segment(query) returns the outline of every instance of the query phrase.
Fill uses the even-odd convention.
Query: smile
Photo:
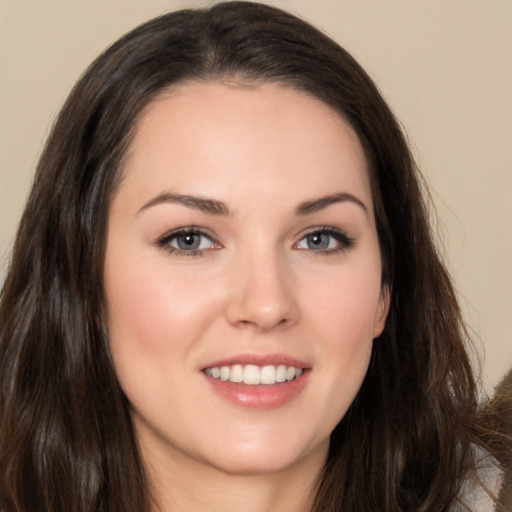
[[[303,369],[292,366],[287,366],[283,364],[259,366],[251,364],[243,365],[239,364],[229,365],[205,368],[204,373],[213,379],[235,383],[241,383],[252,386],[263,385],[272,385],[294,380],[302,375]]]

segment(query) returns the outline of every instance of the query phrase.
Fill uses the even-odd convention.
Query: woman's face
[[[288,88],[275,86],[239,87],[213,84],[187,84],[167,92],[149,106],[137,126],[127,160],[125,176],[111,204],[105,267],[105,282],[111,350],[119,381],[132,407],[133,421],[145,456],[208,466],[235,473],[274,472],[308,460],[325,461],[331,432],[344,415],[360,387],[368,367],[373,339],[382,332],[388,307],[387,293],[381,289],[381,265],[369,180],[363,150],[353,130],[340,116],[318,100]]]

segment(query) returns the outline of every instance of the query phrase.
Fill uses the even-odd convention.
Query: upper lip
[[[237,365],[235,364],[246,365],[250,365],[263,366],[272,365],[276,366],[281,365],[291,366],[302,369],[309,368],[310,365],[300,360],[285,354],[281,354],[277,353],[273,354],[264,354],[246,353],[228,357],[214,361],[203,366],[201,370],[208,368]]]

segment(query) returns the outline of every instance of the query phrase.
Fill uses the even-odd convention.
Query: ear
[[[374,339],[380,336],[384,329],[390,305],[390,289],[388,285],[383,285],[381,291],[381,293],[378,305],[376,311],[374,326],[374,331],[373,335]]]

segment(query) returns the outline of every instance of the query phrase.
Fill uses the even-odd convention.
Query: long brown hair
[[[505,469],[504,476],[500,493],[500,506],[496,508],[496,512],[510,512],[512,509],[512,369],[510,369],[503,379],[496,387],[491,401],[485,404],[484,413],[484,422],[486,430],[492,434],[489,442],[493,445],[494,452],[499,459]]]
[[[272,82],[305,92],[327,103],[353,126],[363,144],[369,164],[383,265],[383,283],[391,289],[391,307],[385,330],[374,346],[369,370],[354,403],[332,434],[329,457],[320,479],[314,511],[443,511],[454,501],[464,469],[471,464],[471,444],[480,444],[474,379],[465,348],[466,334],[451,281],[435,249],[417,169],[398,123],[370,78],[347,52],[309,24],[281,10],[256,3],[228,2],[203,10],[184,10],[159,17],[135,29],[106,50],[83,75],[59,114],[37,168],[34,184],[20,225],[0,302],[0,508],[7,512],[145,512],[151,508],[150,490],[134,437],[127,400],[120,389],[111,360],[104,324],[103,268],[106,224],[110,200],[123,173],[123,159],[140,112],[167,87],[187,81],[230,81],[253,84]]]

